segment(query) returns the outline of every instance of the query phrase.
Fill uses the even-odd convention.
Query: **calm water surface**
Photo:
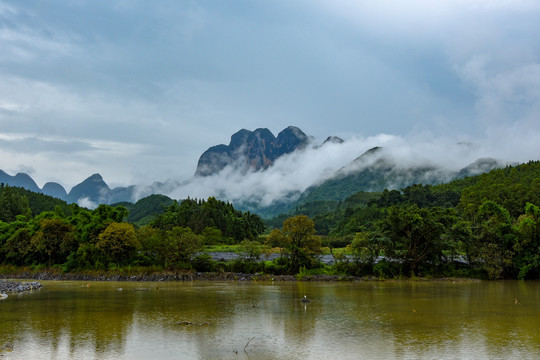
[[[344,283],[198,282],[188,283],[80,282],[44,282],[41,291],[11,296],[0,302],[0,347],[7,343],[13,344],[13,351],[0,351],[0,358],[11,359],[291,359],[416,359],[420,358],[477,359],[540,359],[540,282],[378,282]],[[312,301],[304,305],[300,300],[305,294]],[[193,325],[178,325],[185,320]]]

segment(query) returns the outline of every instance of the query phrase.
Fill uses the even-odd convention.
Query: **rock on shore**
[[[14,281],[0,280],[0,294],[14,293],[18,293],[38,289],[43,286],[38,282],[18,282]]]

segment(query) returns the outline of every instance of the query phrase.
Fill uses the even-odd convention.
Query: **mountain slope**
[[[385,189],[400,189],[415,184],[433,185],[489,171],[495,168],[505,167],[506,163],[493,159],[480,159],[458,171],[447,170],[437,164],[409,165],[401,164],[381,147],[376,147],[367,151],[341,170],[332,178],[320,184],[310,187],[303,193],[298,202],[300,204],[316,201],[325,200],[340,201],[360,191],[379,192]]]

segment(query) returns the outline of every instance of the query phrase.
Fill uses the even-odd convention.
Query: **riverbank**
[[[132,271],[128,273],[115,271],[100,271],[74,272],[64,273],[56,269],[38,270],[33,270],[25,268],[0,271],[0,279],[51,280],[100,281],[151,281],[155,282],[164,281],[278,281],[321,281],[326,282],[381,281],[393,281],[397,279],[385,279],[372,276],[358,277],[339,275],[305,275],[301,276],[289,275],[255,274],[251,274],[227,272],[195,272],[181,271],[175,272],[169,271],[147,272],[142,272]],[[474,279],[456,278],[417,278],[403,278],[398,280],[425,281],[451,281],[455,282],[470,281],[478,281]]]
[[[361,278],[333,276],[331,275],[318,275],[306,276],[300,279],[292,275],[247,274],[226,272],[216,273],[188,272],[170,272],[127,274],[122,274],[111,272],[93,273],[65,273],[50,271],[41,271],[37,272],[25,271],[7,274],[0,274],[0,279],[23,279],[46,280],[106,281],[177,281],[295,281],[299,280],[308,281],[350,281],[361,280]]]
[[[43,286],[38,282],[21,282],[4,280],[0,280],[0,294],[17,293],[34,290],[41,288]]]

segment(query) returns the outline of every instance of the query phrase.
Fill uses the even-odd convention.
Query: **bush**
[[[402,274],[400,265],[398,263],[389,261],[384,258],[374,265],[373,270],[373,274],[381,278],[388,278],[392,277],[393,278],[400,277]]]
[[[207,254],[200,254],[192,259],[192,266],[195,271],[200,272],[216,272],[217,266],[217,262],[212,260],[211,256]]]

